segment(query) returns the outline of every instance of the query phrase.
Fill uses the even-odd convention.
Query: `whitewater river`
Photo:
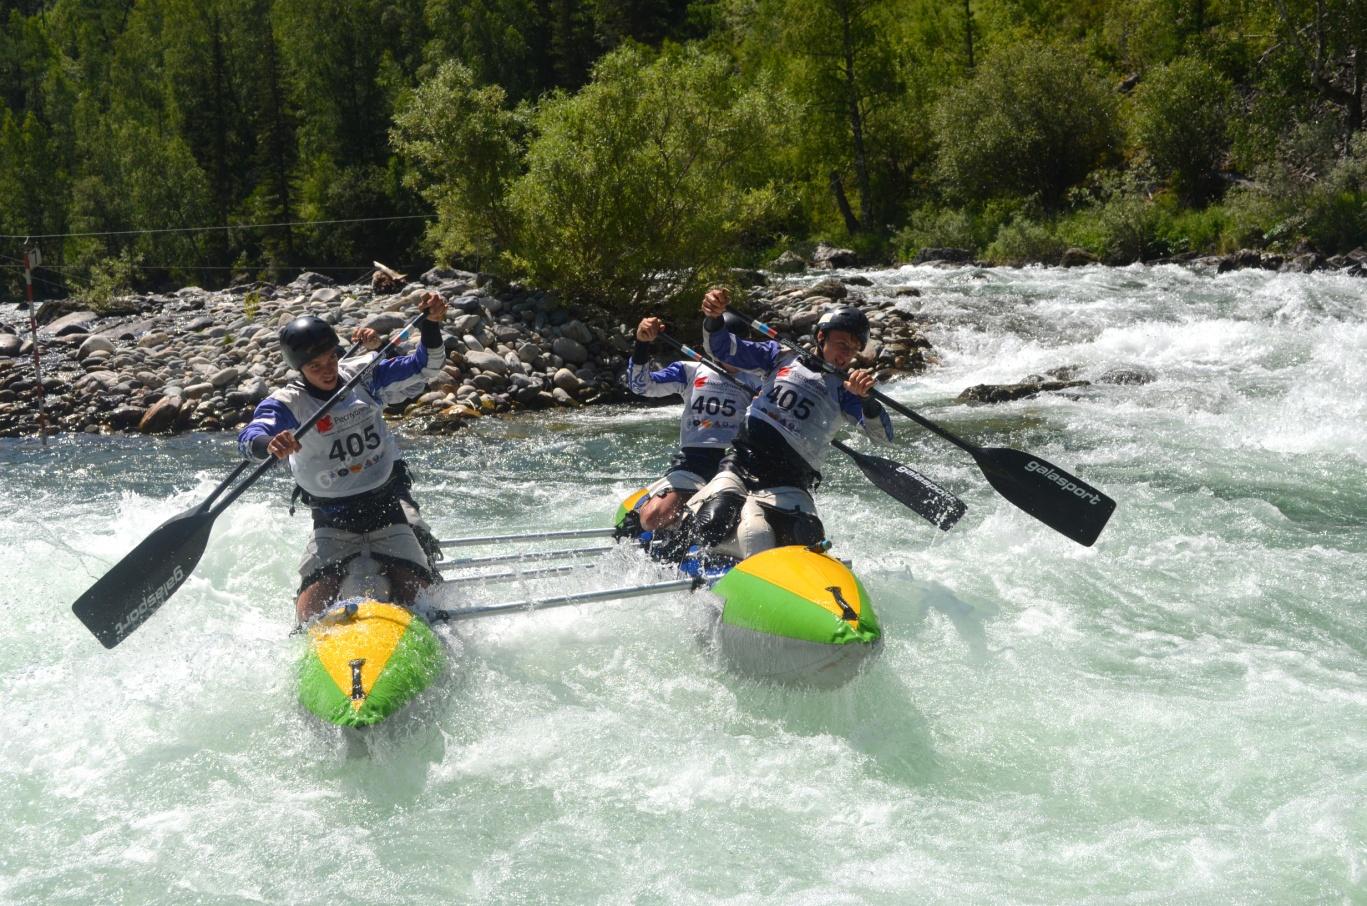
[[[235,462],[228,435],[6,442],[0,448],[0,702],[0,903],[957,903],[1367,903],[1367,282],[1349,277],[1241,272],[1218,277],[1165,268],[1055,270],[906,269],[868,274],[877,286],[918,285],[925,294],[901,303],[924,316],[943,362],[928,375],[891,384],[889,393],[968,439],[1032,451],[1083,476],[1118,500],[1118,510],[1094,549],[1074,545],[997,497],[967,455],[900,418],[896,454],[964,497],[969,514],[943,535],[870,486],[847,461],[832,461],[817,500],[830,534],[870,587],[886,632],[886,651],[869,672],[835,693],[774,688],[728,673],[693,636],[698,601],[684,594],[491,619],[438,630],[451,648],[451,669],[419,702],[357,749],[297,705],[292,670],[303,643],[290,637],[295,571],[308,520],[287,515],[283,478],[266,479],[221,517],[195,575],[143,628],[107,652],[69,612],[75,598],[157,524],[202,498]],[[403,438],[430,521],[445,536],[606,525],[620,498],[660,472],[676,440],[678,407],[595,409],[480,422],[454,438]],[[981,408],[953,404],[961,389],[1069,364],[1089,375],[1141,365],[1156,379]],[[449,606],[648,581],[658,575],[623,550],[577,578],[443,591]]]

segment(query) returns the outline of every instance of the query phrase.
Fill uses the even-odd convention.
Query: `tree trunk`
[[[833,170],[830,174],[830,185],[837,205],[844,220],[847,232],[853,234],[859,231],[860,225],[853,212],[844,191],[839,172]]]
[[[973,18],[971,4],[971,0],[964,0],[963,5],[965,28],[965,40],[967,68],[971,72],[975,67],[973,25]]]
[[[864,142],[864,125],[858,88],[854,56],[853,11],[846,5],[842,12],[842,30],[843,74],[845,83],[847,110],[852,139],[852,153],[856,184],[860,197],[860,220],[850,229],[850,233],[859,232],[861,228],[868,228],[874,221],[872,214],[873,201]],[[847,227],[851,222],[851,217],[846,215]]]

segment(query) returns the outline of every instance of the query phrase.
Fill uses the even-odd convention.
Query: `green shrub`
[[[554,95],[543,102],[535,117],[536,136],[527,152],[527,171],[511,188],[510,205],[519,222],[518,261],[535,281],[560,288],[568,295],[621,308],[633,308],[654,291],[689,293],[728,263],[737,240],[781,202],[778,193],[762,181],[766,151],[776,119],[776,97],[762,86],[742,89],[731,76],[728,60],[691,47],[672,50],[655,59],[636,46],[624,46],[600,59],[592,82],[574,96]]]
[[[428,229],[427,240],[441,258],[493,256],[513,245],[516,229],[507,203],[508,188],[522,171],[522,156],[527,130],[527,115],[525,109],[507,110],[502,87],[476,85],[471,70],[456,61],[447,61],[434,76],[411,93],[395,117],[391,138],[397,151],[415,166],[404,176],[406,185],[419,191],[436,209],[439,220]]]
[[[1113,93],[1087,60],[1073,48],[1026,40],[1006,44],[984,61],[970,80],[945,92],[935,107],[930,121],[938,148],[936,171],[949,194],[978,202],[1007,195],[1026,197],[1036,194],[1046,208],[1057,209],[1069,189],[1114,154],[1120,143]]]
[[[1135,140],[1145,151],[1158,173],[1168,178],[1181,200],[1189,204],[1199,204],[1214,196],[1221,185],[1217,169],[1227,149],[1227,121],[1234,104],[1232,84],[1203,60],[1185,56],[1152,71],[1134,93],[1132,127]]]
[[[962,248],[977,251],[981,244],[975,228],[975,219],[963,208],[939,209],[924,207],[914,212],[892,241],[895,255],[898,261],[911,261],[923,248],[932,247]]]
[[[1026,218],[1021,218],[1003,225],[984,255],[991,264],[1018,266],[1033,263],[1056,264],[1067,247],[1049,227]]]
[[[1151,177],[1142,170],[1102,171],[1094,174],[1087,189],[1075,191],[1072,196],[1077,211],[1059,224],[1058,235],[1067,245],[1088,249],[1109,264],[1120,265],[1166,255],[1171,251],[1161,236],[1163,213],[1150,197]]]

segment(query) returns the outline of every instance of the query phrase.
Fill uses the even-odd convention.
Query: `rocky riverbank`
[[[234,430],[249,420],[256,403],[292,377],[275,346],[278,327],[299,314],[314,313],[335,325],[344,340],[360,325],[385,333],[398,329],[414,315],[419,294],[432,288],[444,294],[450,306],[445,326],[448,364],[419,396],[391,412],[420,432],[447,433],[473,419],[497,413],[633,401],[622,380],[634,326],[597,310],[563,306],[553,293],[503,283],[487,276],[438,267],[392,292],[367,284],[337,286],[325,276],[307,273],[284,286],[256,283],[214,292],[192,287],[172,293],[124,297],[96,312],[69,300],[40,303],[37,313],[43,405],[49,433],[172,432]],[[869,354],[882,372],[916,372],[926,367],[929,345],[917,320],[895,308],[896,294],[916,295],[915,287],[903,288],[890,299],[866,300],[859,292],[870,281],[857,275],[784,283],[779,275],[750,274],[749,309],[795,337],[808,334],[823,309],[842,298],[866,308],[873,324]],[[15,303],[0,305],[0,437],[37,434],[39,405],[27,311]]]

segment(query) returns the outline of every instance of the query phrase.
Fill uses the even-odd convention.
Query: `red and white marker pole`
[[[23,255],[26,286],[26,293],[29,311],[33,360],[34,364],[38,405],[38,430],[43,446],[46,446],[46,435],[47,421],[45,411],[45,393],[41,374],[39,344],[37,335],[36,314],[33,299],[32,276],[32,268],[41,264],[41,254],[35,245],[34,247],[25,247]]]

